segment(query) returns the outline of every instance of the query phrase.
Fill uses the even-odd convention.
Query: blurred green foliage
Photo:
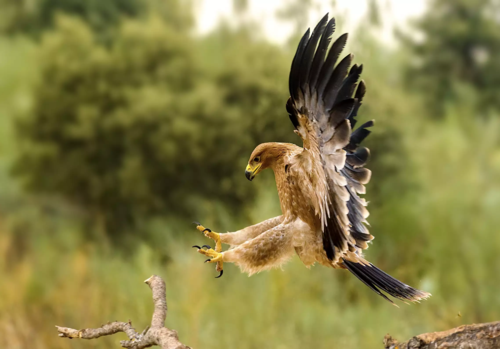
[[[491,94],[495,85],[477,84],[454,71],[413,72],[423,85],[407,85],[407,78],[416,60],[440,62],[445,44],[469,40],[493,52],[497,49],[481,39],[482,30],[471,36],[475,22],[450,20],[445,28],[433,30],[418,50],[407,43],[391,49],[378,40],[379,25],[373,16],[380,8],[371,0],[371,19],[363,22],[350,37],[348,49],[364,67],[363,76],[369,89],[359,116],[362,120],[377,119],[366,145],[371,149],[372,180],[368,187],[371,230],[376,238],[366,255],[369,260],[401,280],[434,294],[424,303],[395,309],[346,272],[317,267],[308,270],[296,259],[281,269],[248,277],[229,264],[222,280],[189,247],[206,241],[189,223],[195,218],[217,231],[233,230],[281,214],[272,175],[266,171],[250,184],[242,175],[253,146],[266,141],[299,142],[285,111],[288,72],[294,49],[272,45],[260,37],[250,21],[237,30],[223,24],[207,36],[194,36],[189,5],[177,1],[136,2],[147,10],[135,16],[114,12],[105,41],[89,18],[66,10],[58,1],[44,0],[60,12],[51,25],[38,29],[40,40],[33,40],[30,31],[4,32],[0,37],[0,251],[0,348],[106,348],[118,346],[119,335],[92,341],[70,341],[58,339],[53,326],[93,327],[109,320],[133,320],[137,330],[147,326],[151,313],[150,291],[140,282],[154,273],[166,278],[169,307],[167,326],[178,330],[181,340],[194,348],[379,348],[386,332],[400,339],[428,331],[443,330],[466,323],[499,320],[500,226],[500,114]],[[282,12],[293,24],[304,20],[294,0]],[[490,61],[487,74],[479,67],[476,75],[498,80],[500,69]],[[472,13],[488,23],[490,3],[483,2]],[[457,14],[466,1],[446,2]],[[422,22],[431,21],[439,10],[424,15]],[[338,33],[342,33],[342,18],[337,18]],[[246,10],[245,2],[240,2],[240,16]]]
[[[19,134],[26,142],[17,161],[15,173],[24,177],[29,189],[60,195],[84,209],[111,234],[122,234],[139,219],[145,219],[154,214],[199,216],[197,201],[217,199],[235,209],[253,196],[250,185],[240,185],[246,158],[257,143],[277,136],[283,139],[292,139],[292,126],[280,121],[283,102],[286,98],[285,84],[287,67],[281,65],[283,53],[267,44],[248,44],[249,38],[245,33],[235,34],[224,32],[200,42],[179,32],[157,17],[138,22],[124,21],[110,46],[100,44],[86,24],[76,19],[60,17],[55,31],[49,32],[42,41],[39,54],[40,78],[34,93],[34,111],[19,123]],[[246,44],[225,45],[229,40]],[[207,55],[212,55],[212,61],[206,60]]]
[[[102,39],[112,40],[113,33],[109,33],[124,19],[143,17],[151,13],[155,13],[165,19],[170,25],[178,30],[186,30],[192,26],[193,21],[190,9],[186,2],[178,0],[108,0],[104,1],[98,0],[21,0],[17,1],[5,0],[0,0],[0,31],[9,34],[23,34],[37,38],[48,29],[54,26],[57,16],[63,14],[80,18]]]
[[[0,5],[3,11],[1,28],[4,32],[11,33],[26,33],[32,35],[36,35],[42,31],[52,27],[57,13],[64,13],[74,15],[82,18],[91,26],[98,31],[102,31],[119,22],[122,17],[134,17],[144,10],[144,3],[136,0],[111,0],[107,1],[91,0],[84,1],[76,0],[23,0],[17,1],[1,0]]]
[[[478,111],[484,113],[493,108],[498,112],[500,108],[500,101],[498,97],[498,89],[500,82],[500,36],[498,15],[500,11],[500,3],[495,0],[432,0],[429,5],[426,15],[416,22],[416,26],[423,38],[418,37],[413,40],[406,41],[413,54],[413,58],[409,66],[407,78],[410,85],[418,88],[426,97],[435,114],[442,116],[445,112],[445,108],[459,102],[463,95],[460,91],[467,89],[467,94],[476,95]]]

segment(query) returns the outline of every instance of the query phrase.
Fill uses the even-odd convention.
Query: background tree
[[[103,223],[108,232],[121,232],[133,226],[139,216],[186,214],[190,219],[200,214],[200,201],[211,200],[224,202],[235,209],[252,196],[251,186],[241,185],[244,164],[255,145],[262,140],[271,140],[277,133],[265,130],[282,129],[282,140],[293,138],[292,127],[286,123],[284,108],[287,67],[281,65],[280,52],[265,44],[252,44],[244,34],[222,33],[201,47],[198,41],[172,27],[157,17],[142,22],[124,22],[114,38],[111,46],[102,44],[86,24],[78,19],[60,18],[55,30],[44,37],[40,50],[41,80],[35,91],[35,105],[32,113],[20,123],[19,135],[27,141],[16,166],[16,172],[24,177],[29,188],[36,191],[59,195],[87,210],[92,218]],[[209,47],[225,47],[218,52],[209,52]]]
[[[110,40],[110,30],[114,29],[123,19],[142,17],[153,12],[167,20],[172,27],[181,30],[187,29],[193,24],[190,6],[180,4],[179,0],[109,0],[105,1],[95,0],[22,0],[16,1],[0,0],[0,20],[0,31],[10,34],[23,33],[38,38],[42,32],[53,27],[57,14],[64,14],[78,17],[88,25],[102,38]]]
[[[476,108],[483,113],[492,108],[500,111],[500,101],[497,97],[500,80],[500,23],[498,17],[500,4],[495,0],[434,0],[429,4],[427,13],[417,21],[416,26],[423,36],[417,40],[407,39],[406,43],[412,52],[413,61],[408,70],[407,74],[408,84],[424,92],[435,114],[442,115],[445,107],[458,102],[467,94],[477,98]]]
[[[40,32],[52,27],[55,21],[55,17],[58,13],[62,13],[80,17],[84,20],[93,28],[97,31],[104,31],[117,24],[122,17],[134,17],[145,11],[145,3],[135,0],[112,0],[108,1],[90,0],[83,1],[77,0],[23,0],[17,1],[1,0],[0,5],[4,11],[2,16],[3,20],[1,29],[9,33],[28,33],[32,35],[38,36]]]

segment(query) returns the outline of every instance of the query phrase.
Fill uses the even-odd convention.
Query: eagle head
[[[262,143],[255,148],[250,157],[249,161],[245,171],[245,175],[248,180],[252,181],[255,176],[263,170],[270,167],[274,169],[274,167],[279,160],[288,152],[288,145],[284,143]]]

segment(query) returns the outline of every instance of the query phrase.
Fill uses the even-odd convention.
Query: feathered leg
[[[214,240],[215,242],[215,249],[210,249],[206,250],[196,245],[192,247],[197,247],[199,252],[207,256],[213,258],[209,261],[217,262],[216,269],[220,273],[218,277],[222,276],[223,272],[223,263],[221,259],[217,259],[217,255],[222,251],[222,243],[228,244],[232,247],[239,245],[247,241],[252,239],[270,229],[275,227],[282,222],[284,216],[278,216],[248,227],[233,233],[217,233],[208,228],[206,228],[199,223],[195,222],[199,231],[203,232],[205,236]]]
[[[199,223],[195,222],[199,231],[203,232],[205,236],[212,239],[216,242],[216,246],[215,250],[220,252],[222,248],[221,243],[227,244],[233,247],[241,244],[247,241],[256,237],[266,231],[270,229],[275,227],[282,222],[284,216],[278,216],[245,228],[235,232],[223,233],[217,233],[208,228],[206,228]]]
[[[222,261],[236,264],[245,272],[251,274],[282,265],[285,262],[294,254],[293,241],[293,224],[280,224],[252,239],[241,244],[234,248],[222,253]]]
[[[232,246],[236,246],[254,238],[270,229],[274,228],[282,222],[284,216],[278,216],[259,223],[234,232],[224,233],[226,234],[220,234],[221,242]]]
[[[205,262],[216,263],[228,262],[237,264],[244,272],[248,272],[250,275],[260,271],[273,268],[281,265],[292,256],[294,252],[293,241],[294,224],[279,224],[279,225],[261,234],[256,237],[241,244],[232,249],[221,253],[211,249],[207,249],[197,246],[199,254],[200,253],[210,258]]]

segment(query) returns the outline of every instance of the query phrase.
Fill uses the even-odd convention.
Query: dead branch
[[[422,334],[414,337],[405,343],[400,343],[388,334],[384,339],[384,344],[386,349],[431,349],[444,348],[449,349],[458,348],[476,348],[487,349],[500,348],[500,321],[488,323],[465,325],[442,332],[435,332]]]
[[[113,322],[105,324],[98,328],[77,330],[71,328],[56,326],[59,333],[59,337],[68,338],[92,339],[114,334],[120,332],[126,333],[130,340],[120,342],[122,347],[130,349],[141,349],[157,345],[164,349],[192,349],[181,343],[178,338],[177,332],[164,327],[164,323],[167,315],[166,289],[164,280],[158,276],[154,275],[144,281],[151,288],[153,297],[154,309],[151,325],[141,333],[137,333],[130,322]]]

